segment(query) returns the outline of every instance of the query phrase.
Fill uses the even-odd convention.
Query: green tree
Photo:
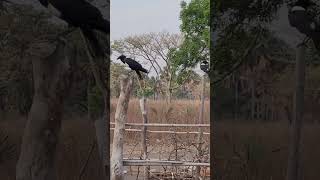
[[[181,8],[180,17],[182,23],[180,27],[182,33],[184,37],[183,42],[179,48],[175,49],[171,52],[174,59],[174,63],[176,67],[180,67],[180,72],[181,72],[188,68],[193,67],[200,61],[205,60],[209,60],[210,36],[210,22],[209,24],[210,16],[210,0],[191,0],[191,2],[187,4],[184,0],[181,4]]]

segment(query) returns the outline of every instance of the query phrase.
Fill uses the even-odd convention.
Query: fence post
[[[147,141],[146,143],[147,137],[147,128],[148,127],[144,126],[142,128],[142,142],[143,154],[143,158],[145,161],[148,157],[147,152]],[[143,118],[143,124],[147,124],[148,123],[147,112],[146,103],[146,99],[143,94],[142,97],[140,100],[140,107]],[[145,166],[144,169],[144,179],[149,179],[150,175],[149,170],[150,172],[150,168],[149,166]]]
[[[303,113],[304,94],[305,72],[305,44],[301,44],[297,47],[296,58],[296,68],[295,66],[296,71],[295,73],[296,79],[294,101],[293,116],[289,142],[290,142],[289,147],[288,165],[287,172],[287,180],[297,180],[301,179],[301,152],[300,154],[301,148],[301,133]]]
[[[205,97],[205,73],[202,78],[202,86],[201,99],[201,103],[198,124],[203,124],[204,105]],[[203,130],[200,126],[199,128],[198,141],[198,150],[197,148],[198,154],[197,153],[198,158],[198,162],[201,162],[201,158],[203,153],[202,152]],[[200,172],[201,168],[202,167],[198,166],[196,168],[196,175],[199,180],[200,178]]]
[[[129,78],[128,76],[121,76],[120,78],[120,82],[121,88],[116,110],[115,115],[115,127],[113,140],[113,144],[111,162],[111,179],[114,180],[122,180],[124,179],[123,170],[123,142],[125,130],[125,123],[127,119],[127,111],[130,98],[130,95],[133,88],[133,78]]]

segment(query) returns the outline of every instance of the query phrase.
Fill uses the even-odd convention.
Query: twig
[[[79,179],[80,180],[83,175],[88,164],[90,158],[96,145],[96,141],[94,141],[91,146],[91,148],[88,155],[86,160],[82,168],[81,169],[79,176],[78,180]]]

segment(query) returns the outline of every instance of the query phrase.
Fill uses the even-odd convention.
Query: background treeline
[[[4,5],[1,1],[0,18],[0,110],[1,114],[8,113],[13,114],[17,113],[27,115],[32,103],[33,91],[32,58],[45,58],[54,48],[54,39],[57,35],[66,31],[68,26],[65,23],[50,15],[45,11],[30,5],[14,4]],[[145,77],[146,85],[146,96],[155,100],[166,99],[199,99],[201,87],[200,86],[201,76],[192,69],[202,60],[208,57],[209,27],[208,17],[209,15],[209,0],[202,1],[195,1],[189,4],[185,3],[180,4],[182,8],[181,15],[182,22],[181,31],[185,34],[191,34],[182,37],[183,41],[173,48],[171,47],[162,52],[167,56],[168,64],[157,69],[157,75],[151,77]],[[76,114],[87,113],[89,104],[94,109],[100,107],[101,99],[98,89],[93,83],[94,81],[90,70],[90,66],[87,62],[85,51],[82,49],[80,37],[76,36],[72,40],[79,48],[76,49],[77,59],[75,70],[75,78],[73,82],[71,93],[66,101],[65,108],[67,112]],[[111,98],[119,96],[119,83],[118,78],[121,73],[130,73],[126,67],[120,64],[111,62],[110,71],[111,75],[110,78]],[[189,24],[185,23],[195,14],[200,14],[202,20]],[[175,38],[179,36],[164,33],[149,33],[157,35],[155,37]],[[134,98],[140,95],[137,81],[135,81],[135,90],[133,94]],[[195,32],[198,34],[204,34],[199,39],[194,36]],[[112,49],[115,52],[120,49],[113,46]],[[162,60],[157,58],[152,60],[155,62]],[[209,88],[206,93],[206,97],[209,97]],[[202,28],[195,28],[201,24]],[[186,52],[190,52],[188,56],[185,56]],[[210,81],[207,77],[207,85]],[[202,4],[200,8],[196,5]]]
[[[229,0],[227,1],[217,1],[213,6],[215,11],[212,14],[212,31],[214,47],[211,52],[211,59],[213,66],[213,70],[211,74],[213,84],[213,102],[214,110],[213,115],[216,116],[216,120],[227,119],[237,119],[252,120],[259,119],[269,121],[281,120],[290,121],[293,107],[292,101],[294,84],[295,46],[299,38],[299,34],[295,32],[293,28],[283,37],[279,31],[279,27],[275,21],[281,19],[281,22],[287,21],[286,6],[291,1],[250,1],[252,0],[237,2]],[[309,42],[306,56],[307,64],[305,106],[305,119],[317,121],[314,117],[318,115],[315,107],[319,105],[319,85],[320,81],[318,72],[319,66],[319,51],[317,53],[311,40]]]

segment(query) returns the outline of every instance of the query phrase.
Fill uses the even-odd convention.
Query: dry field
[[[245,122],[233,123],[230,121],[215,122],[214,127],[215,131],[214,136],[216,160],[214,169],[219,179],[246,180],[283,180],[286,172],[287,160],[288,129],[287,124],[275,122],[271,123],[255,123]],[[95,136],[93,126],[84,118],[69,118],[63,122],[60,141],[58,146],[57,167],[58,180],[68,180],[79,179],[79,173],[85,161]],[[152,158],[169,159],[192,160],[194,157],[194,152],[189,145],[196,139],[194,135],[185,135],[149,134],[148,144]],[[173,101],[170,108],[163,102],[150,101],[148,101],[149,112],[148,117],[150,122],[159,123],[195,123],[197,119],[199,111],[199,101]],[[15,180],[15,165],[19,152],[20,139],[22,134],[25,120],[25,118],[9,117],[0,121],[0,130],[4,132],[9,136],[8,143],[16,146],[15,150],[12,154],[11,158],[4,154],[0,151],[0,180]],[[305,124],[303,131],[303,144],[302,148],[303,156],[303,172],[304,180],[313,180],[320,176],[319,166],[320,158],[320,124]],[[140,140],[140,134],[131,132],[126,134],[125,157],[132,158],[136,158],[141,155]],[[84,172],[82,180],[100,179],[101,168],[98,165],[96,148],[95,152],[89,162],[88,167]],[[140,122],[141,118],[138,100],[134,99],[130,102],[128,113],[128,122]],[[209,124],[209,103],[206,101],[205,122]],[[116,100],[113,99],[110,119],[113,121],[116,104]],[[187,131],[193,129],[177,128],[176,131]],[[173,151],[176,145],[181,148],[177,151]],[[187,148],[192,151],[187,152],[180,149]],[[168,171],[175,171],[176,169],[167,168]],[[169,130],[164,128],[158,130]],[[209,128],[204,131],[208,132]],[[209,142],[208,136],[206,141]]]
[[[214,127],[215,132],[214,135],[215,147],[214,152],[216,157],[215,168],[217,179],[248,180],[281,180],[285,179],[286,169],[287,165],[288,145],[288,125],[285,123],[272,122],[274,123],[257,123],[243,122],[239,123],[225,122],[215,122]],[[320,137],[320,124],[305,124],[302,132],[302,152],[303,180],[310,180],[319,179],[320,175],[319,167],[320,157],[320,145],[319,141]]]
[[[94,126],[84,117],[80,118],[74,117],[63,120],[60,141],[57,148],[57,174],[59,180],[78,180],[81,169],[86,159],[95,137]],[[163,101],[158,102],[149,100],[148,103],[149,110],[148,115],[150,122],[159,123],[195,123],[198,117],[200,101],[178,100],[172,102],[171,106],[167,106]],[[16,117],[8,117],[0,120],[0,130],[4,132],[8,137],[8,144],[15,145],[14,151],[12,152],[10,157],[1,152],[0,146],[0,180],[15,180],[15,165],[18,158],[21,139],[26,118]],[[161,135],[155,134],[149,136],[148,145],[150,145],[150,151],[153,149],[158,150],[162,148],[167,150],[171,148],[165,148],[169,144],[174,147],[182,147],[187,144],[183,142],[192,143],[195,138],[190,135]],[[87,169],[83,172],[82,180],[100,179],[101,170],[98,163],[97,150],[95,148],[93,155],[89,161]],[[126,133],[126,144],[125,151],[126,157],[132,157],[139,154],[140,147],[138,143],[139,139],[139,133],[130,133]],[[138,100],[132,99],[130,102],[128,112],[128,122],[140,122],[141,118]],[[192,152],[186,155],[181,153],[180,149],[170,156],[171,159],[189,157],[192,158]],[[116,100],[113,99],[111,103],[111,114],[110,118],[113,122],[116,104]],[[209,123],[209,102],[206,102],[205,115],[205,123]],[[163,151],[162,160],[169,157],[167,152]],[[182,128],[176,128],[177,131],[187,131],[190,129]],[[157,152],[153,151],[152,155],[156,155],[155,158],[159,158]],[[206,144],[209,144],[209,137],[206,137]],[[136,154],[132,153],[132,149],[136,150]],[[208,127],[204,132],[209,132]],[[163,127],[162,130],[168,130]]]

